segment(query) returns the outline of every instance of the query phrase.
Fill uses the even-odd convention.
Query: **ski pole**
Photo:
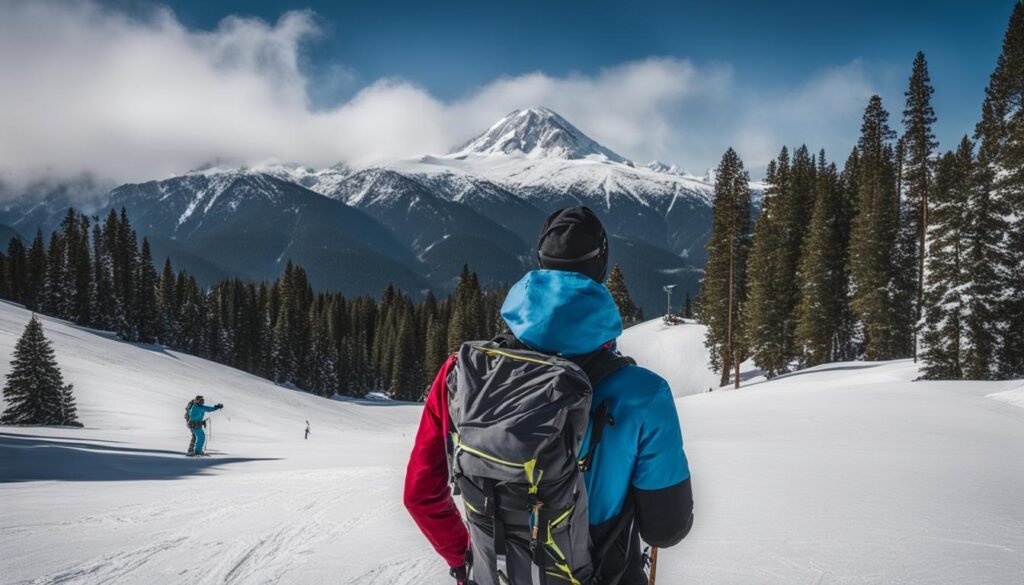
[[[657,557],[658,548],[652,546],[651,549],[650,562],[651,560],[650,572],[649,585],[656,585],[656,579]]]

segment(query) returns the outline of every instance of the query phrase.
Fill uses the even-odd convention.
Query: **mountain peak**
[[[655,160],[643,166],[656,172],[673,175],[682,176],[686,176],[687,172],[676,164],[671,164],[665,163],[659,160]]]
[[[471,155],[516,154],[532,158],[552,158],[573,159],[596,158],[626,164],[628,160],[593,140],[557,113],[545,107],[535,107],[522,110],[516,110],[505,116],[485,132],[452,152],[450,156],[461,158]]]

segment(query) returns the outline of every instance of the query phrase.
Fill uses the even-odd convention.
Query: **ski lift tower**
[[[666,318],[671,317],[671,302],[672,290],[678,285],[667,285],[663,286],[663,290],[667,293],[667,305]]]

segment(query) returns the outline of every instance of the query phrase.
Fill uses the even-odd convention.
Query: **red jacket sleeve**
[[[453,499],[448,483],[449,478],[446,447],[449,426],[446,379],[456,360],[453,355],[440,368],[429,393],[408,465],[405,481],[404,501],[405,505],[420,529],[436,550],[451,567],[462,566],[470,543],[468,533]]]

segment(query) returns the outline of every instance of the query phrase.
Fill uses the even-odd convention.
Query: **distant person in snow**
[[[204,455],[204,449],[206,438],[204,428],[206,424],[204,417],[206,413],[216,411],[223,408],[223,404],[219,403],[213,406],[206,406],[203,395],[197,395],[194,399],[190,401],[186,407],[185,414],[185,420],[187,425],[191,432],[191,438],[187,455],[190,457]]]
[[[467,342],[443,364],[430,390],[407,470],[404,503],[423,533],[448,564],[457,585],[535,585],[535,572],[542,583],[645,585],[649,582],[639,538],[656,547],[673,547],[689,533],[693,520],[690,474],[673,394],[665,380],[614,350],[623,326],[615,302],[603,283],[607,272],[608,238],[598,218],[588,207],[557,210],[548,218],[540,235],[537,255],[541,269],[528,272],[507,294],[500,313],[510,330],[489,342]],[[467,517],[464,525],[449,486],[464,500]],[[504,573],[497,558],[504,555]]]
[[[306,420],[305,437],[307,441],[310,434],[310,424],[308,420]]]

